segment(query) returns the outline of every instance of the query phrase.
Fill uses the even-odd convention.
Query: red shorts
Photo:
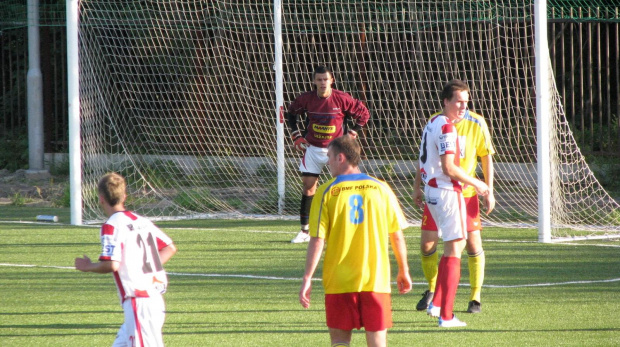
[[[392,327],[391,297],[389,293],[359,292],[354,293],[330,294],[325,294],[326,323],[329,328],[344,330],[360,329],[362,327],[371,332],[381,331]]]
[[[480,216],[480,212],[479,203],[477,195],[472,197],[464,197],[466,208],[466,215],[467,231],[470,232],[476,231],[482,229]],[[437,226],[427,206],[425,205],[423,214],[422,219],[421,229],[429,231],[438,231]]]

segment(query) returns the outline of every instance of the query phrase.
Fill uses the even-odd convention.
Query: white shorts
[[[328,161],[327,153],[328,149],[326,148],[322,148],[310,145],[308,145],[301,162],[299,168],[299,170],[303,173],[321,174],[323,169],[326,165]]]
[[[438,228],[438,235],[445,241],[450,241],[463,238],[467,239],[466,216],[466,207],[462,193],[460,192],[432,187],[425,185],[425,199],[429,210]]]
[[[113,347],[139,347],[164,346],[162,334],[162,330],[165,318],[165,306],[163,296],[159,295],[155,295],[148,298],[126,298],[122,305],[124,312],[124,322],[121,327],[114,342]]]

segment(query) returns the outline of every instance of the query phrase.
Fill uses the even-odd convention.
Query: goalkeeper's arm
[[[285,115],[286,118],[291,132],[299,131],[298,124],[298,116],[294,114],[286,112]]]
[[[348,135],[354,138],[357,138],[359,133],[361,132],[363,128],[362,125],[356,124],[355,125],[351,130],[350,128],[347,132]]]
[[[291,137],[294,143],[295,148],[300,151],[305,151],[308,145],[307,141],[299,129],[297,123],[298,119],[296,114],[286,113],[285,115],[289,124],[291,131]]]

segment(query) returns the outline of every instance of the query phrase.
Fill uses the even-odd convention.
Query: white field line
[[[79,227],[100,228],[100,225],[94,224],[75,226],[70,224],[62,223],[39,222],[33,221],[0,221],[0,224],[32,224],[41,225],[62,226]],[[230,232],[230,228],[205,228],[183,227],[162,227],[162,229],[169,230],[205,231],[222,232]],[[564,242],[558,242],[553,244],[563,245],[586,246],[607,247],[620,248],[620,244],[615,245],[613,244],[598,244],[576,243],[573,241],[566,241]],[[268,230],[242,230],[242,232],[273,234],[289,234],[294,235],[299,231]],[[510,240],[488,239],[483,239],[484,242],[505,243],[538,243],[538,240]],[[405,233],[405,238],[420,238],[420,234]]]
[[[270,280],[293,281],[301,281],[301,278],[280,277],[272,276],[243,275],[233,274],[211,274],[189,273],[181,273],[169,272],[168,274],[172,276],[188,276],[199,277],[222,278],[236,278],[247,279]],[[568,285],[575,284],[591,284],[602,283],[619,282],[620,278],[615,279],[584,281],[572,281],[552,283],[523,284],[521,285],[494,285],[486,284],[482,287],[491,288],[512,288],[535,287],[542,287]],[[74,267],[51,266],[37,265],[0,263],[0,266],[7,267],[47,268],[74,270]],[[197,231],[230,232],[230,228],[186,228],[182,227],[176,228],[167,228],[163,227],[162,229]],[[276,234],[295,234],[296,232],[277,230],[245,230],[242,232]],[[573,245],[586,246],[609,247],[620,247],[620,245],[598,244],[581,244],[566,242],[568,243],[556,243],[559,245]],[[537,241],[523,241],[507,240],[487,239],[483,242],[508,243],[537,243]],[[61,223],[20,222],[26,224],[34,224],[61,225]],[[419,238],[419,235],[412,235],[409,233],[404,236],[407,238]],[[426,285],[426,282],[413,282],[417,285]],[[469,287],[468,283],[462,283],[458,286],[465,287]],[[314,278],[313,281],[321,281],[321,279]],[[88,226],[91,227],[100,227],[98,226]]]
[[[301,282],[301,278],[282,277],[272,276],[245,275],[233,274],[213,274],[187,273],[167,272],[169,276],[186,276],[195,277],[218,278],[235,278],[244,279],[267,280],[290,281],[294,281]],[[605,283],[620,282],[620,278],[614,278],[614,279],[583,281],[572,281],[549,283],[521,284],[519,285],[494,285],[486,284],[482,287],[491,288],[514,288],[537,287],[543,287],[558,286],[578,284],[590,284]],[[0,263],[0,267],[13,267],[36,268],[45,268],[69,270],[75,270],[75,267],[37,265],[27,264],[20,264]],[[426,285],[426,282],[414,282],[415,285]],[[458,286],[465,287],[469,287],[468,283],[462,283]],[[313,281],[321,281],[321,279],[314,278]]]
[[[230,228],[173,228],[161,227],[162,230],[173,230],[180,231],[178,230],[199,231],[222,232],[231,232]],[[241,230],[240,232],[256,233],[275,234],[287,234],[296,235],[299,231],[295,231],[271,230]]]
[[[99,228],[102,226],[100,225],[83,225],[77,226],[66,223],[52,222],[30,221],[26,221],[20,220],[18,221],[0,221],[0,224],[22,224],[43,225],[54,226],[73,227],[78,228],[82,227],[93,228]]]
[[[191,228],[178,227],[170,228],[162,227],[162,229],[169,230],[177,230],[200,231],[223,232],[230,232],[229,228]],[[576,243],[569,241],[564,242],[558,242],[553,244],[562,245],[586,246],[607,247],[611,247],[620,248],[620,244],[598,244]],[[295,235],[298,231],[269,230],[268,230],[243,230],[240,232],[273,234],[288,234]],[[493,243],[532,243],[530,244],[540,243],[536,240],[512,240],[490,239],[483,239],[484,243],[490,242]],[[420,234],[405,233],[405,238],[420,238]]]

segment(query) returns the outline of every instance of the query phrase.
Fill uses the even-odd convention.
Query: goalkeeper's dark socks
[[[302,194],[300,206],[300,220],[302,227],[302,231],[304,226],[309,224],[309,216],[313,195],[309,196]]]

